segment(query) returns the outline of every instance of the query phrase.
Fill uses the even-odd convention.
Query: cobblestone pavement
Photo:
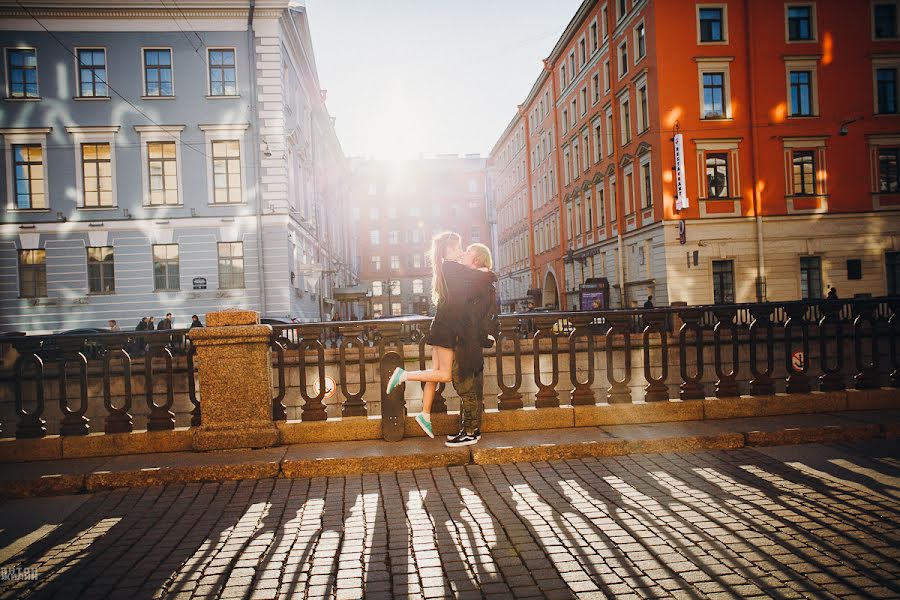
[[[498,598],[779,597],[900,597],[900,443],[876,442],[688,453],[453,468],[329,478],[210,483],[121,490],[89,495],[48,534],[8,557],[0,574],[20,581],[0,582],[1,597],[218,598],[283,598],[494,597]]]

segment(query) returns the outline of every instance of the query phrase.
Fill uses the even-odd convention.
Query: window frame
[[[822,291],[822,283],[823,279],[822,266],[822,257],[817,255],[802,255],[798,257],[799,259],[799,270],[800,296],[801,300],[815,300],[823,298]],[[817,284],[818,290],[818,294],[814,296],[810,294],[810,275],[811,270],[809,266],[811,260],[816,267],[811,271],[818,271],[818,280]],[[803,290],[804,284],[804,278],[806,283],[807,291],[805,296]],[[806,267],[804,269],[804,263],[806,263]],[[806,272],[806,276],[804,277],[804,271]]]
[[[714,45],[725,45],[729,44],[728,26],[728,5],[724,3],[705,3],[695,5],[696,43],[701,46]],[[721,18],[720,25],[721,35],[721,39],[704,41],[702,38],[702,33],[701,10],[714,9],[720,10]]]
[[[712,259],[710,265],[710,270],[712,277],[713,304],[719,305],[732,304],[736,303],[736,295],[734,259],[724,259]],[[717,273],[717,266],[723,266],[727,265],[728,269],[720,269]],[[724,285],[726,277],[730,280],[730,285]],[[730,291],[730,301],[728,298]],[[717,295],[717,287],[719,292]]]
[[[241,239],[240,241],[221,241],[217,242],[218,289],[222,290],[241,289],[246,289],[246,256],[244,253],[244,243]],[[240,285],[233,285],[235,281],[228,281],[226,286],[222,284],[226,279],[235,277],[233,264],[236,258],[233,254],[223,257],[222,252],[222,247],[226,245],[232,250],[236,244],[240,247],[241,274],[240,279]],[[230,268],[232,272],[223,271],[223,261],[231,263]]]
[[[717,121],[730,120],[733,118],[731,97],[730,76],[730,65],[734,57],[718,57],[700,58],[696,58],[698,73],[699,111],[701,121]],[[720,116],[711,116],[707,117],[705,111],[705,93],[704,76],[708,74],[719,74],[723,75],[723,104],[724,114]]]
[[[621,80],[629,73],[628,48],[628,42],[627,37],[617,46],[617,59],[618,67],[617,80]]]
[[[174,52],[172,47],[164,46],[143,46],[140,48],[142,71],[142,84],[143,94],[141,98],[145,100],[174,99],[176,95],[175,73],[174,66]],[[150,95],[148,88],[146,53],[148,51],[168,51],[170,60],[169,67],[171,82],[171,94],[166,95],[160,94]],[[157,64],[154,68],[160,68]]]
[[[873,113],[877,116],[881,115],[894,116],[900,113],[900,106],[897,105],[900,100],[900,69],[900,59],[897,55],[881,56],[875,55],[872,60],[873,96]],[[880,89],[878,75],[880,70],[892,70],[894,73],[894,112],[880,112]]]
[[[245,150],[246,146],[246,132],[249,127],[249,123],[239,123],[235,124],[198,125],[205,135],[205,146],[207,177],[207,206],[239,206],[247,204],[248,192],[246,172],[248,164]],[[215,193],[215,164],[214,147],[216,142],[227,142],[235,140],[238,144],[238,162],[240,170],[240,201],[216,202]]]
[[[236,47],[226,46],[206,47],[207,94],[206,98],[211,99],[232,99],[240,97],[240,90],[238,76],[238,64],[237,51]],[[212,73],[214,68],[223,68],[223,92],[224,90],[224,69],[228,65],[213,65],[211,59],[211,52],[217,52],[227,51],[233,52],[234,62],[231,66],[234,72],[234,94],[214,94],[212,87]]]
[[[633,60],[635,65],[641,62],[647,55],[646,40],[646,30],[645,19],[642,18],[633,28],[634,42],[635,51]],[[643,49],[642,53],[638,50]]]
[[[645,133],[650,129],[650,125],[649,86],[647,74],[644,74],[634,82],[634,86],[636,95],[636,115],[637,135],[640,136]]]
[[[819,187],[817,179],[818,165],[817,150],[810,148],[793,148],[791,152],[791,195],[801,197],[814,197],[820,195]],[[806,169],[802,166],[806,161],[801,162],[801,170],[800,172],[802,191],[798,191],[796,183],[796,176],[797,160],[798,156],[811,158],[811,164],[809,176],[812,178],[812,192],[805,191]]]
[[[46,248],[18,248],[17,253],[18,298],[26,298],[31,299],[44,298],[48,297],[47,274],[47,257]],[[23,284],[24,279],[23,274],[26,270],[35,272],[36,276],[31,279],[34,284],[33,293],[29,294],[24,293]],[[26,253],[39,253],[43,260],[39,263],[23,263],[23,255]],[[42,282],[43,288],[39,287]]]
[[[17,101],[40,101],[42,98],[40,94],[40,62],[38,58],[38,48],[31,46],[22,46],[9,46],[4,48],[4,60],[6,87],[4,100]],[[27,92],[20,96],[14,96],[12,93],[12,76],[11,78],[12,66],[10,60],[11,52],[30,51],[34,53],[35,65],[33,69],[35,73],[35,95],[28,95]],[[31,70],[31,68],[22,66],[22,71]],[[23,75],[23,86],[27,86]]]
[[[73,126],[65,128],[67,132],[72,135],[75,156],[77,205],[77,210],[115,210],[118,206],[117,200],[116,155],[116,146],[115,139],[120,127],[116,126],[108,126],[86,127]],[[84,173],[84,158],[83,153],[85,144],[108,144],[110,152],[111,192],[112,203],[108,205],[87,206],[86,193]]]
[[[653,182],[652,159],[649,153],[639,159],[638,175],[641,202],[639,210],[644,211],[653,209]],[[647,185],[649,182],[649,190]]]
[[[6,181],[7,193],[6,210],[11,213],[18,212],[50,212],[48,179],[47,144],[47,136],[52,128],[20,128],[0,129],[0,135],[4,140],[4,148],[7,174]],[[18,208],[15,181],[15,156],[14,147],[25,145],[41,146],[41,159],[44,195],[44,202],[45,206],[36,208],[32,206],[25,208]]]
[[[184,191],[182,178],[183,176],[181,142],[181,136],[184,126],[154,126],[141,125],[133,127],[140,134],[141,142],[142,175],[143,183],[143,208],[151,208],[184,207],[183,196]],[[175,146],[176,184],[177,185],[176,204],[151,204],[149,149],[149,144],[157,142],[173,142]],[[210,157],[210,151],[206,155]]]
[[[890,195],[900,193],[900,147],[896,146],[878,146],[875,154],[877,179],[875,187],[878,195]],[[883,172],[882,165],[882,155],[892,154],[894,159],[895,167],[895,171],[893,180],[894,190],[889,189],[885,190],[882,189]]]
[[[885,41],[895,41],[900,39],[900,9],[897,0],[873,0],[870,4],[870,15],[871,39],[876,42]],[[894,8],[894,35],[890,37],[883,37],[877,36],[877,30],[875,16],[875,9],[877,5],[892,5]]]
[[[75,55],[73,58],[75,65],[76,91],[75,100],[109,100],[109,67],[107,59],[108,55],[106,47],[100,46],[78,46],[73,49]],[[82,63],[80,53],[83,51],[102,51],[104,60],[103,67],[104,75],[102,83],[106,88],[106,95],[84,95],[82,87],[82,68],[88,68],[92,73],[92,77],[96,77],[95,73],[94,64],[86,67]],[[96,81],[93,86],[96,88]]]
[[[820,57],[816,56],[809,56],[805,57],[784,57],[785,71],[787,119],[803,119],[818,118],[820,115],[820,109],[818,91],[818,64]],[[792,95],[793,86],[791,76],[792,72],[805,72],[810,73],[810,114],[793,114]]]
[[[703,190],[705,195],[703,199],[712,200],[725,200],[731,198],[731,173],[730,158],[731,152],[724,150],[714,150],[712,151],[705,151],[703,155],[704,180],[705,184]],[[711,194],[710,177],[710,159],[717,160],[724,160],[724,170],[725,182],[724,187],[725,195],[717,194],[715,195]],[[717,172],[719,165],[714,165],[713,168]]]
[[[813,2],[790,2],[785,4],[784,10],[785,28],[785,42],[789,44],[795,44],[814,43],[818,41],[817,15],[816,4]],[[791,39],[790,34],[790,19],[789,14],[791,8],[808,8],[810,12],[809,17],[810,38]]]
[[[115,284],[115,255],[114,246],[110,245],[108,246],[86,246],[87,287],[89,295],[112,295],[116,293]],[[107,249],[109,250],[109,254],[112,258],[111,263],[106,263],[102,258],[98,261],[91,261],[91,250],[98,250],[102,251]],[[92,289],[92,271],[99,271],[100,290],[96,290]],[[111,273],[108,278],[110,279],[112,284],[111,289],[107,290],[102,288],[106,287],[103,283],[107,281],[106,266],[110,267]]]
[[[153,267],[154,292],[165,292],[180,291],[180,247],[178,243],[170,243],[168,244],[153,244],[151,247],[151,256]],[[174,246],[176,255],[174,259],[170,258],[167,251],[167,256],[161,260],[157,260],[156,253],[156,247],[163,247],[168,248]],[[166,287],[157,287],[157,265],[161,264],[165,266],[165,271],[164,276]],[[170,279],[174,274],[177,285],[176,287],[169,287]],[[173,263],[176,267],[176,272],[173,274],[169,268]]]

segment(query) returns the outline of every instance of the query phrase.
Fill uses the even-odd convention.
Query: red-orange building
[[[525,130],[532,257],[530,290],[536,302],[570,308],[577,303],[579,286],[589,277],[607,278],[611,286],[610,306],[634,306],[652,296],[656,306],[682,300],[691,304],[822,297],[832,285],[842,295],[900,293],[900,200],[897,165],[900,128],[897,107],[900,30],[897,0],[784,2],[772,0],[676,1],[588,0],[583,3],[558,42],[520,111]],[[678,133],[683,146],[683,187],[688,206],[676,209],[676,174],[673,136]],[[548,159],[555,168],[558,195],[542,193]],[[544,224],[559,216],[559,243],[554,243],[554,229]],[[489,162],[492,179],[496,174],[497,157],[493,152]],[[549,153],[541,147],[548,135],[555,145]],[[554,106],[548,116],[541,103]]]
[[[352,160],[351,207],[357,234],[361,284],[369,289],[368,315],[355,315],[375,317],[405,314],[427,314],[431,311],[431,269],[425,256],[434,235],[448,229],[460,234],[465,245],[474,242],[491,244],[485,202],[485,159],[476,155],[450,155],[417,160],[390,161],[384,160]]]

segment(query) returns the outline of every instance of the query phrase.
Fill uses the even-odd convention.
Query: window
[[[233,96],[237,95],[235,57],[235,51],[232,49],[208,49],[209,77],[209,96]]]
[[[898,112],[897,107],[897,68],[876,68],[878,114],[895,114]]]
[[[879,2],[874,5],[874,37],[877,39],[891,39],[897,37],[897,5],[893,2]]]
[[[175,291],[180,289],[179,272],[179,248],[177,244],[164,244],[162,245],[153,245],[152,249],[153,255],[154,287],[156,291]]]
[[[398,211],[396,206],[392,206],[388,208],[388,218],[394,220],[398,218]]]
[[[619,46],[619,67],[618,78],[620,79],[625,76],[628,72],[628,59],[627,40]]]
[[[707,198],[725,198],[729,197],[728,173],[728,153],[706,153]]]
[[[241,184],[240,149],[238,140],[212,141],[214,194],[214,204],[233,203],[238,203],[242,202]]]
[[[805,257],[800,257],[800,275],[801,299],[805,300],[812,299],[822,299],[821,257],[815,256],[807,256]]]
[[[602,154],[602,132],[601,125],[599,119],[593,123],[594,139],[594,162],[597,163],[601,160]]]
[[[635,62],[637,62],[646,55],[646,45],[645,26],[643,22],[640,22],[635,29],[635,36],[636,58]]]
[[[562,113],[562,117],[563,133],[567,132],[569,127],[568,124],[568,111],[567,109],[563,109]]]
[[[604,85],[604,91],[608,93],[610,89],[611,82],[611,78],[610,61],[608,60],[603,63]]]
[[[380,281],[372,281],[372,296],[379,296],[383,295],[383,282],[379,280]]]
[[[586,128],[582,132],[582,150],[583,154],[582,167],[584,171],[589,171],[591,163],[590,158],[590,151],[589,134]]]
[[[47,297],[46,264],[46,251],[42,249],[36,249],[32,250],[18,250],[20,297],[25,298]]]
[[[583,87],[580,92],[581,110],[581,116],[584,116],[586,114],[588,106],[587,87]]]
[[[900,252],[885,252],[885,261],[887,280],[887,287],[886,294],[893,296],[900,295]]]
[[[378,220],[379,218],[379,209],[377,206],[373,206],[369,208],[369,216],[370,220]]]
[[[470,241],[473,243],[480,242],[480,227],[476,226],[472,226],[470,234]]]
[[[584,67],[587,61],[587,57],[586,42],[584,38],[579,40],[579,51],[580,67]]]
[[[370,196],[375,196],[377,193],[377,184],[373,182],[369,183],[367,194]]]
[[[395,302],[391,303],[391,311],[392,315],[401,315],[402,313],[402,307],[400,302]]]
[[[372,256],[371,258],[372,270],[378,273],[381,269],[381,261],[380,256]]]
[[[99,207],[109,207],[114,206],[113,198],[112,183],[111,152],[109,143],[85,143],[81,145],[82,157],[82,169],[84,202],[83,206],[88,208]]]
[[[174,95],[172,62],[170,49],[144,49],[144,74],[145,96],[150,97],[169,97]]]
[[[595,186],[595,190],[597,195],[597,209],[598,213],[597,218],[599,227],[604,227],[606,223],[605,187],[602,181]]]
[[[243,244],[242,242],[220,242],[218,246],[219,289],[236,289],[245,288]]]
[[[39,98],[38,77],[38,68],[35,48],[11,48],[7,51],[7,97],[12,98]]]
[[[646,209],[652,207],[652,183],[651,166],[649,162],[641,164],[641,208]]]
[[[600,87],[599,74],[595,73],[592,77],[592,87],[591,85],[592,93],[592,104],[596,104],[599,100],[601,92]]]
[[[724,82],[725,78],[723,73],[703,73],[703,118],[721,118],[725,117],[725,106],[724,102],[725,94],[725,87]]]
[[[105,247],[87,247],[87,262],[89,291],[93,294],[105,294],[115,292],[114,259],[113,247],[107,246]]]
[[[811,82],[812,76],[810,71],[790,71],[790,88],[791,92],[790,99],[790,112],[791,116],[809,116],[813,114],[812,106],[811,87]]]
[[[563,64],[560,69],[561,89],[565,89],[567,85],[567,79],[566,66],[567,65]]]
[[[79,94],[80,97],[108,97],[105,49],[77,49]]]
[[[633,186],[633,173],[629,171],[624,174],[624,206],[626,215],[630,215],[634,213]]]
[[[878,189],[880,193],[896,193],[900,192],[900,185],[898,185],[898,158],[900,158],[900,151],[896,148],[879,148],[878,153],[879,185]]]
[[[399,270],[400,266],[400,262],[399,255],[391,255],[390,258],[390,269],[393,270]]]
[[[621,141],[622,145],[628,144],[631,140],[630,111],[630,103],[627,97],[621,101],[620,108],[621,128],[622,126],[621,137]]]
[[[478,191],[478,184],[476,179],[471,177],[468,181],[468,192],[471,193],[477,193]]]
[[[389,293],[392,295],[397,295],[397,296],[401,295],[401,284],[399,280],[391,280],[390,282]]]
[[[787,6],[787,19],[788,41],[810,41],[814,39],[813,18],[813,10],[812,6],[807,5],[803,6]]]
[[[811,150],[795,150],[793,153],[793,195],[816,195],[816,182],[815,151]]]
[[[370,245],[376,246],[380,244],[380,230],[370,230]]]
[[[574,179],[578,179],[580,177],[581,169],[580,162],[579,143],[577,137],[576,137],[572,144],[572,148],[573,168],[572,175]]]
[[[611,177],[609,183],[610,188],[609,193],[610,221],[615,223],[617,220],[617,204],[616,181],[614,177]]]
[[[647,88],[646,84],[642,84],[638,89],[639,110],[638,117],[638,127],[640,132],[642,133],[649,129],[649,112]]]
[[[179,205],[178,196],[176,150],[176,142],[149,142],[147,146],[150,198],[150,205],[158,206],[165,205]]]
[[[618,0],[618,5],[617,20],[620,20],[624,18],[627,12],[626,4],[626,0]]]
[[[412,294],[424,294],[424,283],[422,279],[414,279],[412,283]]]
[[[601,15],[603,35],[603,39],[606,40],[609,35],[609,28],[608,9],[606,5],[604,5],[601,11]]]
[[[726,304],[735,302],[734,289],[734,271],[733,260],[712,260],[714,304]]]
[[[398,245],[400,237],[400,232],[396,230],[391,230],[393,231],[389,231],[389,245]]]
[[[699,22],[700,42],[704,43],[725,41],[724,30],[724,8],[699,8]]]
[[[598,29],[598,25],[596,19],[591,23],[589,30],[590,32],[590,45],[591,53],[594,53],[599,47]]]
[[[15,209],[47,209],[44,181],[43,150],[41,144],[18,144],[12,146],[14,178]]]
[[[577,98],[573,98],[571,102],[570,119],[571,117],[570,127],[574,127],[577,122],[578,118],[577,107]]]
[[[564,185],[568,186],[570,182],[570,152],[568,146],[563,148],[564,160]]]
[[[606,117],[607,155],[610,156],[613,154],[613,114],[611,108],[606,108]]]

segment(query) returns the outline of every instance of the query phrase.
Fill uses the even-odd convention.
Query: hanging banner
[[[674,137],[675,167],[676,190],[675,209],[680,210],[687,208],[689,205],[689,201],[686,195],[683,140],[682,134],[678,133]]]

